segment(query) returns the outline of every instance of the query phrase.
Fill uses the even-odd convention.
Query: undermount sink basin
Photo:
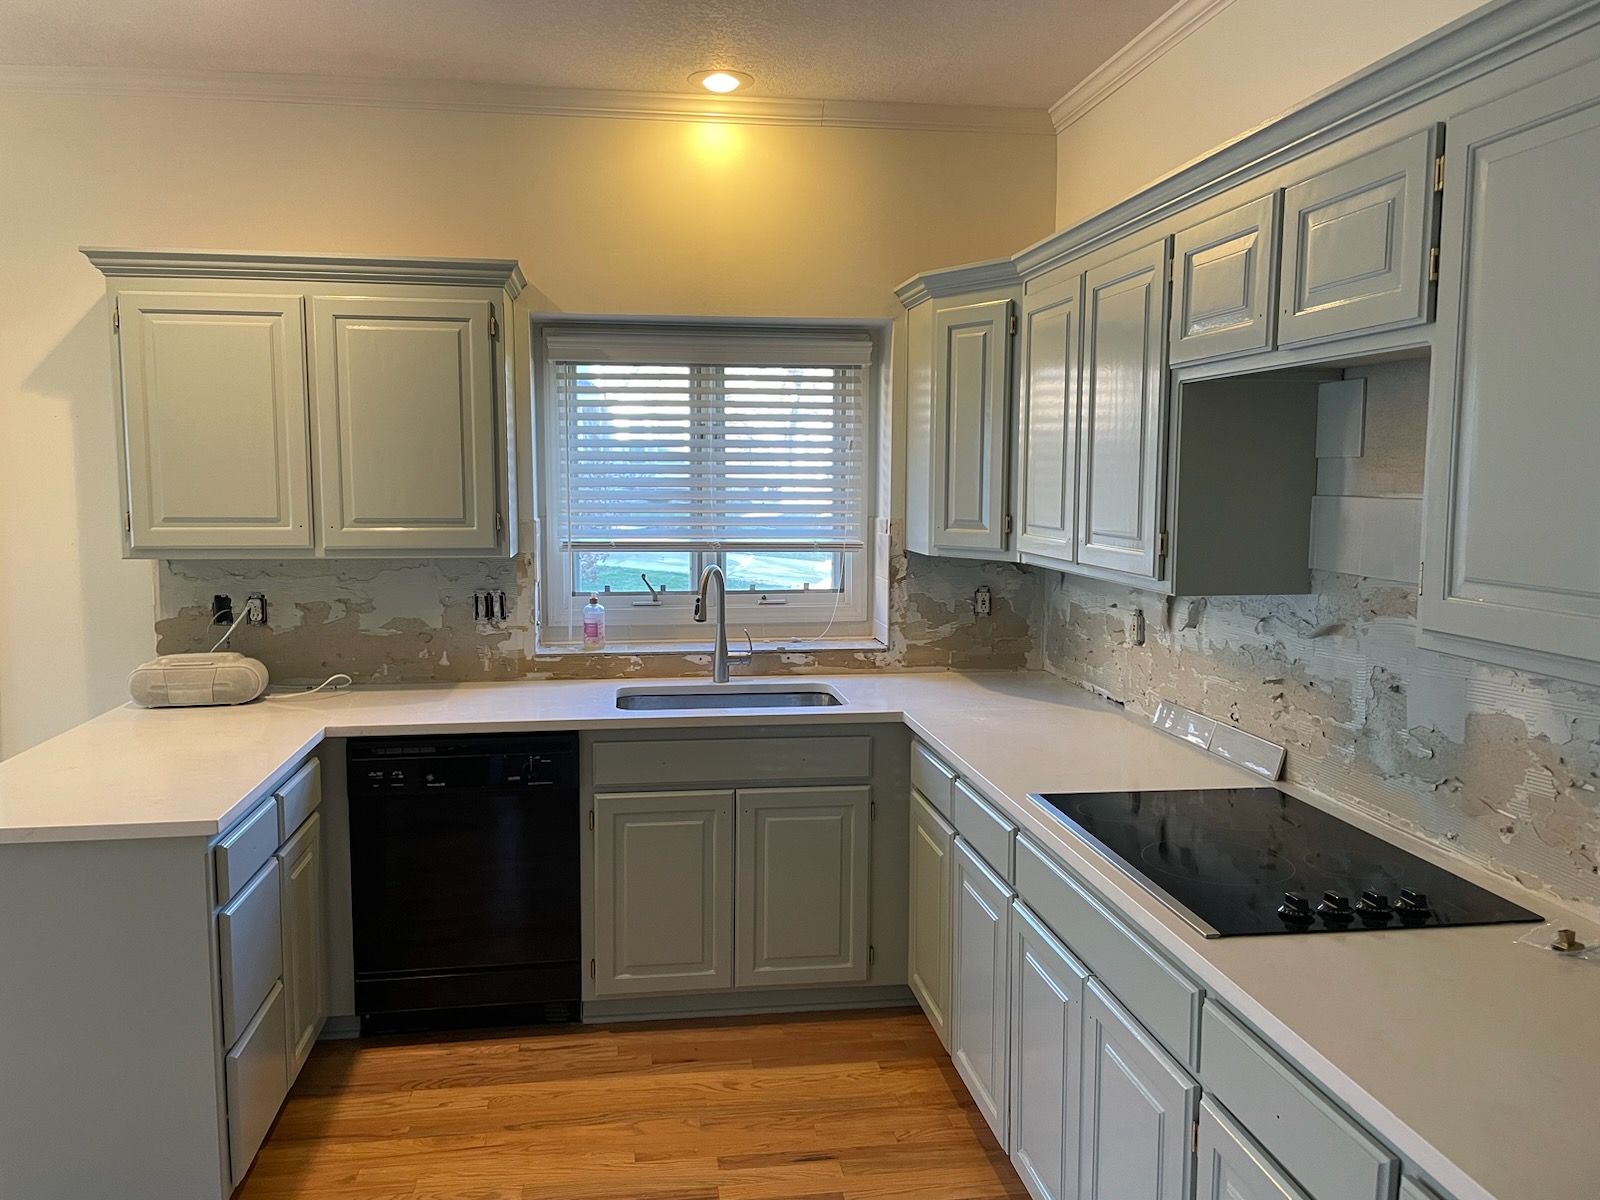
[[[616,703],[617,709],[652,711],[725,709],[779,709],[840,706],[846,702],[831,687],[819,684],[773,683],[669,685],[618,688]]]

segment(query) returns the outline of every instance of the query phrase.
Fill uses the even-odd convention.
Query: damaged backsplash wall
[[[242,625],[227,647],[265,662],[275,684],[310,685],[342,671],[359,683],[480,682],[521,679],[704,675],[709,669],[709,648],[653,654],[540,652],[535,648],[533,557],[508,560],[171,561],[158,565],[158,653],[208,649],[222,632],[210,625],[212,595],[228,594],[237,606],[254,591],[267,595],[270,622],[265,630]],[[1042,573],[1014,566],[921,557],[903,551],[898,521],[891,531],[888,570],[888,648],[822,649],[796,639],[790,649],[759,652],[753,673],[770,674],[928,668],[1013,669],[1038,665]],[[474,621],[473,593],[483,589],[507,591],[508,618],[501,626]],[[977,618],[972,595],[983,584],[992,589],[993,615]]]

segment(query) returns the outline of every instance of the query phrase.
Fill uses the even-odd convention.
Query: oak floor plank
[[[236,1200],[899,1200],[1020,1200],[1026,1194],[920,1012],[900,1010],[555,1028],[327,1043],[317,1046]]]

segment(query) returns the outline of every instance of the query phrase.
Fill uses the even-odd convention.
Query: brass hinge
[[[1197,1119],[1193,1125],[1192,1134],[1192,1152],[1198,1155],[1199,1141],[1199,1122]]]
[[[113,333],[120,331],[120,301],[115,301],[113,308]]]
[[[1013,310],[1008,317],[1008,335],[1015,336],[1018,330],[1018,321],[1016,313]]]
[[[131,534],[131,513],[125,513],[125,517],[124,521],[125,525],[125,530]]]
[[[592,958],[589,965],[589,972],[591,980],[596,979],[596,960]]]
[[[594,810],[591,809],[588,814],[588,827],[590,831],[593,831],[596,827]]]
[[[503,530],[504,526],[504,519],[502,513],[497,512],[495,515],[495,527],[497,532]]]
[[[1004,518],[1003,530],[1006,535],[1010,535],[1013,530],[1013,515],[1008,513]]]
[[[1429,281],[1436,282],[1439,278],[1440,256],[1440,251],[1438,247],[1434,247],[1430,253]]]
[[[1435,167],[1434,188],[1435,192],[1443,192],[1445,184],[1445,156],[1441,154],[1436,158]]]
[[[1163,557],[1167,556],[1169,549],[1169,535],[1167,530],[1161,530],[1158,535],[1157,548],[1158,556]]]
[[[493,339],[499,336],[499,322],[493,306],[491,304],[488,323],[489,334]]]

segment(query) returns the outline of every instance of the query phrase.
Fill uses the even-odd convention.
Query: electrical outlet
[[[501,625],[506,621],[508,612],[506,594],[503,589],[474,591],[473,599],[474,617],[475,621],[492,625]]]
[[[245,621],[247,625],[265,626],[267,622],[267,604],[265,595],[261,593],[254,593],[247,596],[245,610],[246,614]]]
[[[212,625],[220,625],[231,626],[235,618],[232,605],[231,596],[223,594],[217,594],[213,596],[212,607]]]
[[[986,617],[992,615],[992,595],[989,586],[980,586],[975,593],[975,611],[977,616]]]

